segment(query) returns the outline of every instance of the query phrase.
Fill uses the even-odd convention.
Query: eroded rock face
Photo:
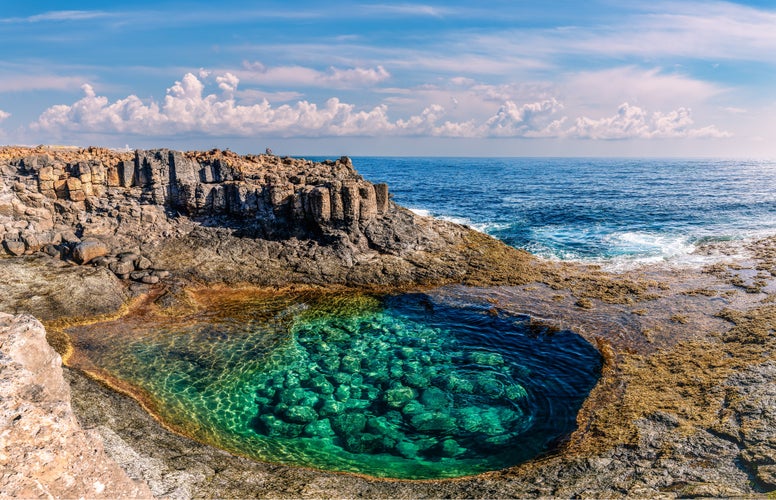
[[[390,286],[464,281],[468,273],[492,274],[464,251],[482,252],[465,244],[473,230],[452,223],[420,217],[391,202],[388,185],[368,183],[356,171],[348,157],[320,162],[269,155],[240,156],[227,151],[181,152],[164,149],[148,151],[122,152],[98,149],[38,148],[0,148],[0,255],[16,256],[41,252],[59,260],[105,267],[124,280],[152,285],[167,275],[213,282],[276,285],[298,283]],[[530,261],[528,255],[511,249],[515,260]],[[511,272],[518,282],[523,282],[523,272]]]
[[[3,221],[0,231],[7,252],[17,254],[24,244],[23,252],[32,253],[47,244],[58,244],[63,230],[58,225],[74,225],[86,232],[91,221],[82,213],[111,214],[117,219],[137,218],[147,223],[172,212],[192,217],[228,216],[252,228],[255,234],[270,238],[309,237],[344,229],[353,240],[357,240],[364,227],[389,209],[387,186],[371,184],[358,175],[348,157],[316,163],[306,160],[265,155],[239,156],[228,152],[188,153],[167,150],[137,151],[131,154],[92,148],[75,152],[54,150],[50,152],[8,149],[0,157],[4,164],[5,177],[13,182],[0,187],[0,215],[30,221],[26,226]],[[167,212],[159,213],[148,206],[163,207]],[[25,236],[25,230],[37,237],[36,242]]]
[[[4,497],[17,498],[148,498],[152,494],[144,483],[130,479],[118,465],[105,454],[99,435],[84,432],[78,424],[70,404],[70,389],[63,377],[60,357],[47,343],[43,326],[31,316],[0,313],[0,462],[4,473],[0,477],[0,491]]]

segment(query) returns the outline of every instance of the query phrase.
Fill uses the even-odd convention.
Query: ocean
[[[468,225],[514,246],[549,259],[600,263],[610,270],[625,269],[644,264],[661,263],[689,266],[708,263],[714,257],[699,251],[721,242],[728,252],[748,239],[776,234],[776,161],[694,159],[497,158],[380,157],[353,157],[355,168],[371,182],[387,182],[396,202],[416,212]]]

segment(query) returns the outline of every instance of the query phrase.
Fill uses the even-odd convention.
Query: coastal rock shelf
[[[576,413],[600,374],[601,362],[598,351],[576,334],[531,326],[528,317],[494,316],[479,308],[443,305],[422,294],[382,297],[358,296],[255,300],[156,325],[129,319],[71,329],[75,365],[128,385],[163,420],[181,432],[237,453],[266,461],[386,477],[419,479],[463,476],[512,466],[548,451],[575,428]]]
[[[134,288],[177,279],[230,284],[282,285],[290,283],[360,286],[460,283],[468,276],[475,281],[487,275],[522,284],[531,275],[528,253],[505,249],[462,226],[419,216],[393,202],[387,184],[367,182],[355,169],[349,157],[317,162],[268,154],[240,156],[229,151],[182,152],[165,149],[127,152],[95,148],[0,148],[0,257],[33,255],[81,265],[101,265],[121,279],[135,282]],[[125,255],[138,257],[131,266]],[[513,265],[503,264],[507,252]]]

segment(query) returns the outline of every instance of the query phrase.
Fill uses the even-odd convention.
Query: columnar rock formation
[[[316,252],[298,242],[331,249],[326,258],[348,267],[364,255],[373,253],[399,255],[422,248],[427,251],[430,242],[443,241],[438,232],[430,232],[417,225],[414,216],[391,202],[387,185],[367,182],[355,170],[349,157],[320,162],[269,155],[239,156],[228,151],[191,152],[185,153],[164,149],[148,151],[118,152],[104,149],[32,148],[0,148],[0,237],[4,253],[14,256],[44,252],[53,257],[108,267],[119,277],[153,284],[168,274],[147,258],[169,241],[188,237],[195,229],[201,230],[183,247],[202,246],[207,253],[207,239],[215,244],[225,237],[212,231],[228,229],[231,236],[253,240],[253,248],[232,246],[231,252],[270,256],[283,254],[294,260],[315,258]],[[170,256],[164,267],[175,270],[179,263]]]
[[[7,223],[0,227],[4,249],[11,254],[32,253],[47,245],[73,241],[72,235],[53,230],[56,222],[69,222],[80,213],[109,213],[118,218],[126,216],[124,208],[139,210],[141,218],[154,219],[154,206],[191,217],[229,216],[251,226],[258,236],[270,238],[302,237],[327,234],[334,230],[343,230],[355,238],[369,222],[386,213],[390,204],[387,186],[383,184],[374,185],[357,174],[349,158],[315,163],[311,161],[265,155],[240,157],[228,152],[212,151],[208,154],[184,153],[169,150],[137,151],[133,154],[92,149],[87,153],[67,155],[67,151],[36,154],[31,151],[6,151],[4,166],[6,179],[14,179],[13,183],[2,187],[0,193],[0,216],[24,216],[28,227]],[[14,152],[27,154],[17,158],[11,157]]]

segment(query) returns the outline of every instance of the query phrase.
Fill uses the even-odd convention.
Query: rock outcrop
[[[102,149],[0,148],[0,239],[4,253],[13,256],[40,253],[80,264],[98,265],[111,270],[118,278],[154,285],[169,274],[202,281],[270,285],[294,283],[395,286],[466,281],[493,274],[488,267],[501,265],[516,282],[524,282],[531,259],[527,254],[510,248],[511,264],[504,266],[504,250],[500,248],[498,258],[483,259],[485,244],[468,245],[467,239],[476,238],[472,230],[459,225],[418,216],[394,203],[386,184],[373,184],[359,176],[348,157],[320,162],[269,155],[239,156],[228,151],[193,152],[185,153],[163,149],[149,151],[119,152]]]
[[[88,232],[90,219],[82,214],[113,216],[119,229],[123,219],[138,218],[143,222],[154,223],[159,216],[179,214],[196,218],[227,216],[253,231],[253,235],[270,239],[329,235],[342,230],[355,242],[371,222],[388,211],[390,204],[387,185],[367,182],[355,171],[348,157],[316,163],[308,160],[262,155],[240,157],[230,152],[188,153],[166,150],[140,151],[130,154],[92,148],[84,151],[54,150],[38,153],[29,150],[9,149],[0,154],[6,181],[0,192],[0,216],[7,218],[0,231],[7,252],[14,254],[36,252],[47,244],[74,243],[64,226],[75,226],[78,232]],[[23,217],[27,225],[8,223],[8,216]]]
[[[77,421],[70,404],[70,387],[64,380],[60,357],[47,343],[43,326],[33,317],[25,315],[15,316],[0,312],[0,432],[0,462],[3,472],[0,476],[0,496],[11,498],[148,498],[152,493],[143,482],[132,480],[103,450],[102,440],[98,434],[84,432]]]

